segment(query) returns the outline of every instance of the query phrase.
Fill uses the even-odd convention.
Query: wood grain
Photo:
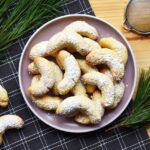
[[[144,36],[138,35],[134,33],[124,31],[121,26],[124,20],[124,9],[126,5],[128,0],[89,0],[92,7],[97,17],[104,19],[109,22],[111,23],[121,31],[125,36],[128,40],[131,45],[132,48],[136,59],[138,70],[139,68],[143,68],[147,69],[150,65],[150,36]],[[147,130],[150,138],[150,126]]]

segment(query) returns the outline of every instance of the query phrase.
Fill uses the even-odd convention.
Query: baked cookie
[[[31,82],[31,85],[28,89],[29,93],[34,96],[42,96],[48,92],[50,88],[52,88],[55,82],[54,67],[54,63],[47,60],[47,59],[40,57],[36,57],[34,60],[34,64],[35,64],[39,71],[41,76],[40,77],[39,81],[33,84]]]
[[[104,48],[100,50],[95,50],[91,52],[87,55],[86,60],[90,65],[99,65],[104,64],[108,66],[111,72],[114,79],[114,80],[119,81],[121,80],[124,75],[124,64],[121,63],[120,59],[116,54],[115,52],[109,49],[105,48]]]
[[[61,103],[58,107],[56,111],[57,114],[67,117],[72,117],[78,114],[79,112],[86,115],[90,119],[90,123],[92,124],[96,124],[100,122],[101,118],[101,116],[98,110],[96,109],[95,108],[95,104],[88,98],[84,96],[72,96],[65,99],[65,100],[61,102]]]
[[[124,93],[125,87],[125,86],[122,80],[119,82],[114,82],[114,102],[111,108],[114,108],[118,105],[122,98]],[[111,73],[109,69],[105,67],[103,67],[100,71],[106,75],[113,81],[113,78]]]
[[[57,88],[58,92],[60,95],[64,95],[68,93],[75,85],[78,81],[80,77],[81,73],[79,66],[74,56],[72,55],[68,52],[64,50],[63,50],[61,51],[60,51],[56,57],[57,62],[60,67],[61,68],[65,70],[64,77],[58,84]]]
[[[72,31],[78,33],[83,36],[87,37],[93,40],[97,40],[99,37],[98,33],[96,29],[97,28],[95,28],[87,23],[88,22],[82,21],[75,21],[71,23],[64,28],[65,31]]]
[[[126,64],[128,58],[128,54],[127,49],[120,41],[118,41],[115,39],[111,37],[106,37],[108,38],[103,38],[100,40],[100,44],[103,48],[107,48],[111,49],[117,54],[121,61],[121,63]]]
[[[9,100],[7,91],[0,85],[0,106],[4,108],[8,106],[8,100]]]
[[[95,109],[98,111],[99,111],[101,117],[101,119],[104,114],[104,109],[102,105],[102,98],[103,98],[100,92],[98,90],[93,93],[92,100],[95,105]],[[86,115],[79,113],[79,114],[75,116],[75,121],[81,124],[85,124],[86,125],[91,124],[89,117]]]
[[[32,61],[35,57],[42,56],[43,56],[47,50],[48,41],[43,41],[39,43],[34,45],[31,49],[29,56],[29,57]]]
[[[83,74],[94,71],[98,72],[98,70],[95,66],[91,66],[88,64],[87,63],[85,60],[81,59],[77,59],[77,61]],[[94,92],[96,88],[96,86],[92,85],[88,85],[87,83],[86,88],[87,93],[91,93],[90,94]]]
[[[16,115],[4,115],[0,117],[0,146],[2,144],[3,140],[3,134],[4,134],[6,130],[15,128],[16,129],[22,128],[24,124],[24,123],[23,119]]]
[[[104,74],[103,74],[99,72],[89,72],[82,76],[82,79],[84,83],[93,85],[97,86],[100,91],[101,91],[103,99],[102,104],[105,107],[111,107],[113,105],[114,101],[114,86],[112,80]]]

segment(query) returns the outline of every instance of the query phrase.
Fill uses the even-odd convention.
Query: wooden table
[[[111,23],[121,31],[125,36],[131,45],[133,49],[135,56],[137,64],[138,70],[139,68],[143,68],[147,69],[150,65],[150,36],[145,37],[145,36],[138,35],[134,33],[124,31],[121,26],[123,22],[124,18],[124,9],[126,5],[128,0],[89,0],[94,11],[97,17],[104,19],[109,22]],[[150,128],[147,129],[149,135],[150,137]]]

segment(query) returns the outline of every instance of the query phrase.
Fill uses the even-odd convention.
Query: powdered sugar
[[[32,97],[33,102],[40,108],[44,110],[50,110],[48,111],[52,110],[56,110],[59,104],[61,103],[62,99],[58,97],[46,96],[42,96],[44,97]]]
[[[59,105],[57,110],[56,113],[64,116],[73,116],[75,115],[80,111],[86,115],[88,116],[91,121],[91,123],[96,123],[100,121],[100,115],[99,111],[96,110],[95,107],[94,103],[88,98],[83,96],[74,96],[67,98]]]
[[[114,99],[114,87],[113,83],[110,78],[103,74],[98,72],[90,72],[84,75],[83,76],[83,81],[88,84],[96,85],[101,91],[104,98],[103,105],[106,107],[111,107],[113,105]]]
[[[22,119],[18,116],[14,115],[3,115],[5,116],[1,116],[0,119],[0,134],[2,134],[6,131],[5,130],[13,128],[22,128],[24,123]]]
[[[37,44],[32,47],[29,55],[30,59],[33,59],[38,56],[45,56],[47,49],[47,47],[48,41],[43,41]]]
[[[67,26],[66,26],[64,30],[67,31],[73,31],[78,33],[89,38],[93,39],[94,40],[98,39],[99,36],[97,30],[95,28],[84,21],[77,21],[73,22]]]
[[[40,96],[47,93],[49,90],[50,87],[51,89],[54,84],[55,80],[54,71],[53,73],[54,67],[54,63],[49,61],[44,58],[40,57],[36,57],[34,60],[34,63],[38,69],[41,75],[40,79],[39,80],[36,84],[32,82],[32,84],[30,88],[29,86],[29,91],[32,95],[36,96]]]
[[[128,57],[128,53],[126,48],[122,43],[111,37],[106,37],[108,38],[102,38],[100,41],[101,46],[105,48],[109,48],[113,50],[114,50],[114,51],[118,56],[120,59],[122,64],[123,63],[125,65],[127,61]]]
[[[86,59],[88,62],[89,63],[93,65],[95,65],[106,64],[110,69],[112,73],[114,79],[117,80],[121,80],[124,74],[124,65],[121,63],[120,62],[119,58],[116,54],[116,53],[109,49],[105,48],[98,50],[96,50],[92,51],[86,58]]]
[[[79,66],[76,60],[73,55],[72,56],[69,52],[65,51],[60,51],[57,57],[57,60],[59,60],[59,63],[64,67],[65,71],[64,78],[58,85],[58,91],[61,91],[61,94],[65,93],[63,94],[65,94],[69,92],[75,85],[79,79],[79,78],[81,74]]]

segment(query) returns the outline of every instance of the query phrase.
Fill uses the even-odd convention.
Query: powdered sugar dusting
[[[47,49],[47,47],[48,41],[43,41],[37,44],[32,47],[29,55],[30,59],[33,59],[38,56],[45,56]]]
[[[86,36],[94,40],[96,40],[99,36],[97,30],[95,28],[84,21],[76,21],[74,22],[73,22],[67,26],[66,26],[64,30],[73,31],[78,33],[84,36]]]
[[[69,117],[69,116],[73,116],[80,111],[84,114],[88,116],[89,116],[90,119],[92,123],[97,123],[100,119],[99,111],[96,110],[95,107],[94,103],[88,98],[83,96],[71,96],[73,97],[66,98],[58,107],[57,112],[56,110],[57,114],[58,114]]]
[[[115,39],[111,37],[106,37],[108,38],[102,38],[100,41],[101,46],[106,48],[110,48],[110,49],[114,50],[114,51],[118,56],[120,59],[122,64],[123,63],[125,65],[127,61],[128,57],[128,53],[126,47],[119,41],[118,41]]]
[[[120,62],[119,57],[111,50],[106,48],[102,48],[104,49],[96,50],[92,51],[86,58],[86,59],[88,62],[89,63],[93,65],[104,64],[106,64],[110,69],[115,80],[119,80],[122,79],[122,78],[124,74],[124,65],[121,63]]]
[[[103,104],[105,107],[109,107],[113,105],[114,99],[114,87],[113,83],[110,78],[103,74],[98,72],[90,72],[84,75],[83,76],[83,81],[88,84],[96,85],[101,91],[104,98]]]
[[[42,96],[44,97],[32,97],[33,102],[40,108],[44,110],[50,110],[48,111],[52,110],[56,110],[59,104],[61,103],[62,99],[58,97],[46,96]]]
[[[14,115],[3,115],[5,116],[1,116],[0,119],[0,134],[2,134],[6,131],[5,130],[13,128],[22,128],[24,123],[22,119],[18,116]]]
[[[58,90],[61,91],[66,94],[67,93],[73,88],[79,79],[79,78],[81,74],[81,72],[78,64],[76,60],[73,55],[72,56],[69,52],[65,51],[60,51],[58,55],[59,63],[61,63],[61,64],[65,69],[64,79],[58,84]]]
[[[29,86],[29,90],[32,94],[32,95],[36,96],[40,96],[48,92],[50,87],[51,89],[54,84],[55,80],[54,71],[53,73],[54,67],[54,63],[47,60],[47,59],[40,57],[36,57],[34,60],[34,62],[39,71],[41,75],[41,76],[39,80],[36,84],[32,83],[31,86],[30,88]]]

